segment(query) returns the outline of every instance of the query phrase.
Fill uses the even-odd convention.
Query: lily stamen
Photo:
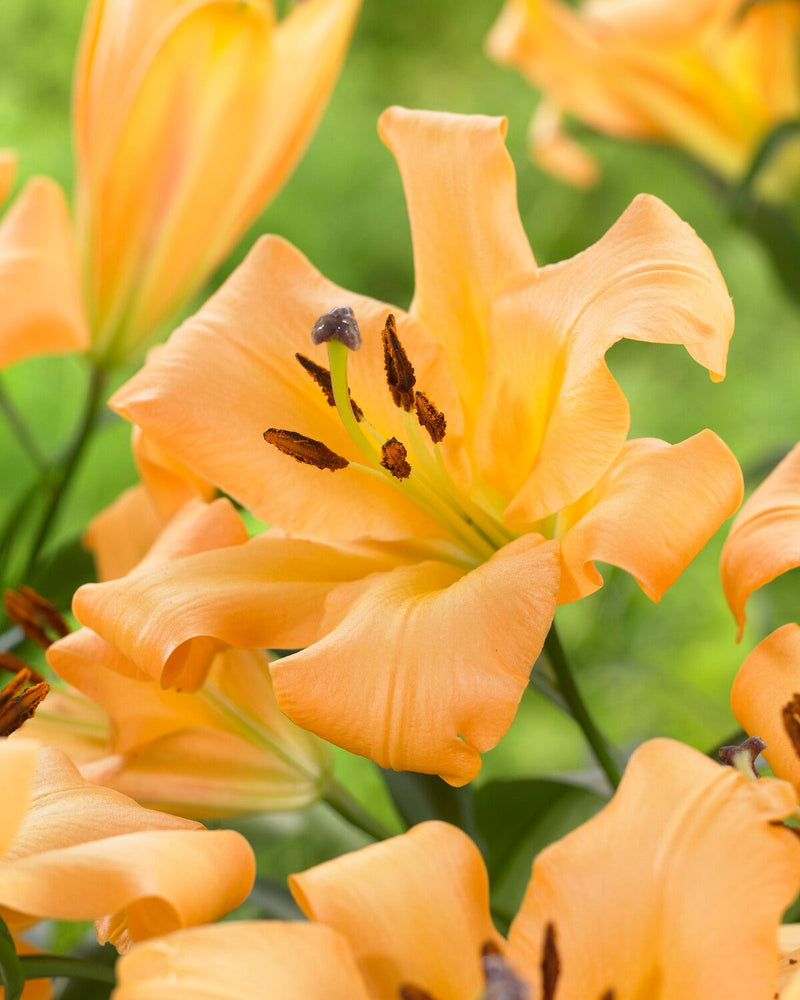
[[[334,471],[347,467],[350,463],[327,447],[324,443],[290,430],[272,428],[265,431],[263,435],[264,439],[285,454],[304,464],[308,464],[324,470]]]
[[[414,408],[414,395],[413,391],[416,380],[413,367],[397,336],[394,316],[390,313],[387,317],[382,336],[384,359],[387,381],[395,404],[408,412]]]
[[[31,718],[50,689],[48,684],[41,680],[37,683],[33,683],[33,672],[25,667],[0,691],[0,737],[7,737],[20,728],[24,722]]]
[[[328,403],[332,407],[336,406],[332,387],[330,371],[297,351],[295,358],[321,389]],[[363,418],[363,412],[356,402],[351,399],[351,404],[356,420],[360,422]]]

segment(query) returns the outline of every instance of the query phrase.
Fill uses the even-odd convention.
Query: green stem
[[[114,968],[91,961],[67,956],[47,954],[18,956],[26,980],[43,978],[64,977],[77,978],[111,984],[116,984]]]
[[[60,471],[56,474],[49,499],[31,547],[26,565],[22,575],[23,580],[28,576],[43,546],[69,487],[70,483],[94,428],[104,397],[104,392],[107,376],[106,372],[98,366],[93,366],[84,410],[73,440],[69,445],[61,462]]]
[[[545,651],[557,682],[558,690],[563,697],[571,716],[580,727],[584,734],[595,758],[614,789],[618,786],[621,778],[620,771],[611,753],[607,742],[592,718],[577,686],[554,623],[545,641]]]
[[[0,384],[0,407],[15,434],[18,441],[27,454],[31,461],[40,473],[45,473],[47,469],[47,459],[40,449],[27,424],[6,393],[4,388]]]
[[[323,788],[322,799],[335,811],[349,823],[377,841],[387,839],[393,836],[392,832],[356,801],[350,794],[345,787],[332,777],[328,777]]]

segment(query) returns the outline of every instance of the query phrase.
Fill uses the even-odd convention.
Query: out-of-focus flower
[[[203,647],[211,636],[238,647],[308,648],[271,665],[279,705],[300,726],[389,767],[438,773],[454,784],[474,778],[483,751],[495,745],[510,725],[557,604],[585,596],[603,585],[594,559],[622,566],[657,600],[741,499],[741,475],[732,454],[710,430],[674,446],[651,439],[627,440],[628,403],[604,362],[605,350],[620,337],[682,344],[720,379],[733,322],[730,299],[710,253],[691,230],[657,199],[641,196],[599,243],[570,261],[537,269],[517,212],[513,166],[503,144],[502,120],[391,109],[381,120],[381,132],[400,163],[411,217],[418,284],[408,315],[328,282],[296,250],[275,237],[262,241],[224,287],[115,398],[114,405],[159,446],[289,535],[273,530],[248,542],[77,591],[74,613],[160,683],[190,688],[202,683]],[[331,344],[332,372],[306,357],[315,320],[343,302],[352,307],[364,344],[350,359],[351,398],[366,417],[360,424],[347,398],[347,347]],[[309,447],[306,465],[264,444],[264,435],[297,458]]]
[[[360,6],[360,0],[310,0],[296,5],[278,22],[272,0],[138,0],[93,0],[85,23],[76,67],[74,98],[78,231],[96,355],[114,361],[129,355],[194,292],[285,181],[308,143],[338,75]]]
[[[733,524],[721,554],[721,575],[724,592],[739,627],[738,638],[742,635],[745,622],[745,606],[750,594],[785,572],[800,565],[800,445],[796,445],[744,504]]]
[[[89,332],[81,297],[78,256],[65,196],[57,184],[46,177],[37,177],[29,181],[7,211],[0,225],[0,370],[24,358],[40,354],[81,350],[89,345]],[[9,153],[0,156],[0,204],[4,200],[13,182],[16,159]]]
[[[330,768],[328,751],[317,738],[293,725],[278,709],[268,669],[269,659],[262,651],[226,649],[216,655],[201,688],[190,693],[163,689],[98,635],[85,627],[50,645],[47,654],[49,665],[71,688],[53,690],[52,704],[46,702],[23,732],[77,754],[83,776],[123,792],[145,805],[201,819],[307,806],[318,799]],[[221,546],[242,544],[248,536],[243,524],[227,499],[210,504],[189,502],[171,520],[142,564],[157,569],[171,559]],[[221,645],[209,639],[211,651]]]
[[[598,174],[588,154],[570,141],[557,124],[562,112],[569,112],[595,129],[620,138],[666,142],[683,148],[729,182],[741,178],[766,135],[777,125],[800,114],[800,8],[791,0],[746,3],[741,0],[696,0],[690,3],[675,3],[670,0],[582,0],[577,9],[563,0],[508,0],[488,39],[489,54],[496,60],[514,65],[545,95],[532,124],[530,136],[532,154],[543,166],[572,183],[589,184]],[[766,186],[780,181],[763,177]]]
[[[0,915],[15,932],[39,919],[95,920],[99,941],[109,940],[121,951],[140,940],[186,926],[213,921],[239,904],[248,893],[254,876],[253,853],[246,840],[234,831],[206,831],[195,822],[144,809],[118,792],[86,782],[64,754],[26,739],[0,740],[0,769],[4,798],[0,819]]]
[[[797,798],[789,785],[769,778],[754,782],[683,745],[657,739],[635,751],[615,798],[599,815],[540,854],[507,944],[495,931],[490,917],[487,875],[478,849],[460,830],[438,822],[422,824],[406,834],[330,861],[290,879],[294,893],[313,926],[274,923],[229,924],[178,933],[137,947],[119,963],[115,1000],[157,1000],[168,986],[170,997],[214,996],[220,1000],[243,1000],[253,995],[253,984],[281,1000],[395,998],[442,1000],[501,996],[575,1000],[646,997],[650,1000],[681,1000],[686,996],[772,998],[779,960],[778,927],[783,909],[793,897],[800,880],[800,843],[781,821],[793,811]],[[506,992],[483,991],[488,981],[506,983]]]

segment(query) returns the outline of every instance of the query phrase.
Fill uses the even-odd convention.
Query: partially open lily
[[[157,1000],[168,986],[170,997],[212,996],[221,1000],[250,1000],[253,983],[276,1000],[480,1000],[535,998],[543,1000],[683,1000],[687,997],[736,997],[772,1000],[779,962],[778,931],[780,917],[800,883],[800,842],[781,821],[795,809],[796,797],[789,784],[768,778],[754,782],[678,743],[659,739],[637,749],[615,797],[598,816],[539,854],[525,897],[506,943],[491,924],[487,875],[478,849],[460,830],[439,822],[423,824],[396,838],[332,860],[290,879],[295,897],[314,924],[247,923],[192,930],[137,947],[119,963],[115,1000]]]
[[[276,237],[263,239],[228,282],[115,397],[112,404],[191,470],[233,495],[274,529],[242,545],[175,561],[153,573],[80,588],[73,603],[76,615],[162,684],[191,688],[201,683],[208,636],[239,647],[308,648],[271,665],[279,706],[299,725],[385,766],[437,773],[456,785],[475,777],[482,752],[496,744],[510,724],[558,602],[580,599],[603,585],[595,559],[622,566],[657,600],[741,500],[741,472],[727,447],[709,430],[674,446],[651,439],[627,440],[629,405],[603,360],[606,349],[621,337],[679,344],[721,379],[733,320],[730,299],[710,253],[693,232],[659,201],[642,195],[599,243],[569,261],[538,269],[520,223],[502,120],[392,109],[384,114],[379,127],[400,165],[411,217],[418,284],[409,314],[331,284],[297,251]],[[338,331],[357,351],[336,340],[315,347],[316,341]]]
[[[670,0],[584,0],[576,6],[560,0],[508,0],[488,39],[488,51],[496,60],[514,65],[545,94],[530,129],[531,152],[541,165],[575,184],[590,184],[598,173],[587,153],[571,141],[559,128],[561,112],[568,112],[599,131],[621,138],[667,142],[683,148],[727,180],[740,180],[766,135],[781,122],[795,119],[800,111],[800,9],[792,0],[747,3],[742,0],[696,0],[690,3],[675,3]],[[780,179],[764,177],[763,183],[777,185]]]
[[[239,904],[248,893],[254,876],[254,858],[248,842],[234,831],[206,831],[197,823],[142,808],[124,795],[83,780],[65,754],[28,740],[0,740],[0,773],[5,801],[0,816],[0,912],[8,925],[16,930],[40,919],[95,920],[99,941],[109,940],[122,951],[135,942],[182,927],[215,920]]]
[[[138,0],[93,0],[86,18],[75,76],[74,120],[77,167],[78,228],[96,355],[112,360],[125,358],[191,295],[285,181],[309,141],[339,72],[360,6],[360,0],[311,0],[297,5],[279,22],[272,0]]]

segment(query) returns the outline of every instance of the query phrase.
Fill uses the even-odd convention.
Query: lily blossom
[[[741,178],[767,134],[780,123],[796,118],[800,112],[800,63],[797,52],[800,35],[800,12],[794,2],[744,3],[740,0],[699,0],[685,5],[663,0],[584,0],[576,6],[561,0],[508,0],[488,38],[488,52],[495,60],[517,67],[544,95],[530,130],[531,154],[541,165],[569,182],[587,186],[597,179],[597,169],[590,156],[563,133],[558,122],[565,111],[597,130],[619,138],[663,142],[681,147],[728,181]]]
[[[292,891],[313,925],[270,923],[229,924],[181,932],[138,946],[120,961],[114,1000],[157,1000],[169,984],[170,997],[213,996],[222,1000],[241,1000],[252,995],[252,982],[279,1000],[322,998],[362,1000],[454,1000],[493,996],[575,1000],[646,997],[650,1000],[682,1000],[687,996],[771,998],[779,971],[778,928],[781,914],[800,883],[800,843],[781,821],[794,810],[796,798],[791,786],[772,778],[754,782],[671,740],[654,740],[635,751],[616,796],[595,818],[543,851],[535,861],[528,889],[506,943],[490,921],[488,878],[478,849],[462,831],[440,822],[425,823],[400,836],[325,863],[289,879]],[[507,991],[492,993],[489,979],[503,982]]]
[[[190,925],[213,921],[244,901],[254,878],[253,852],[244,838],[232,831],[206,831],[197,823],[142,808],[124,795],[83,780],[65,754],[24,739],[0,740],[0,772],[5,802],[0,819],[0,912],[11,929],[18,930],[39,919],[94,920],[99,941],[110,941],[123,952],[135,942]]]
[[[102,358],[125,359],[181,305],[188,300],[289,176],[314,132],[341,66],[360,6],[360,0],[311,0],[296,5],[278,22],[273,0],[138,0],[93,0],[85,21],[75,73],[74,104],[78,230],[96,354]]]
[[[783,573],[800,565],[800,445],[796,445],[748,499],[734,521],[722,551],[720,568],[724,592],[738,625],[738,639],[742,637],[745,621],[745,606],[750,594]]]
[[[65,194],[55,182],[45,177],[36,177],[29,181],[5,213],[0,225],[0,370],[22,359],[40,354],[81,350],[89,346],[89,330],[81,296],[78,255]],[[15,159],[7,154],[0,157],[0,203],[13,183]]]
[[[628,440],[628,403],[604,362],[605,351],[620,337],[681,344],[717,379],[722,377],[733,318],[729,296],[711,254],[691,229],[656,199],[641,195],[598,243],[568,262],[537,268],[518,215],[513,167],[504,145],[504,120],[393,109],[381,116],[380,131],[400,165],[411,219],[417,286],[409,313],[331,284],[290,244],[265,237],[223,287],[113,399],[112,405],[194,473],[222,488],[274,528],[242,545],[172,561],[158,572],[82,587],[74,599],[75,615],[161,684],[189,689],[201,683],[208,637],[239,647],[307,648],[270,665],[279,705],[296,724],[385,766],[439,774],[460,785],[478,773],[481,753],[495,745],[510,725],[558,603],[589,595],[603,584],[595,559],[623,566],[656,601],[741,500],[741,473],[728,448],[709,430],[674,446],[651,439]],[[354,352],[339,340],[318,344],[331,331],[362,347]]]

